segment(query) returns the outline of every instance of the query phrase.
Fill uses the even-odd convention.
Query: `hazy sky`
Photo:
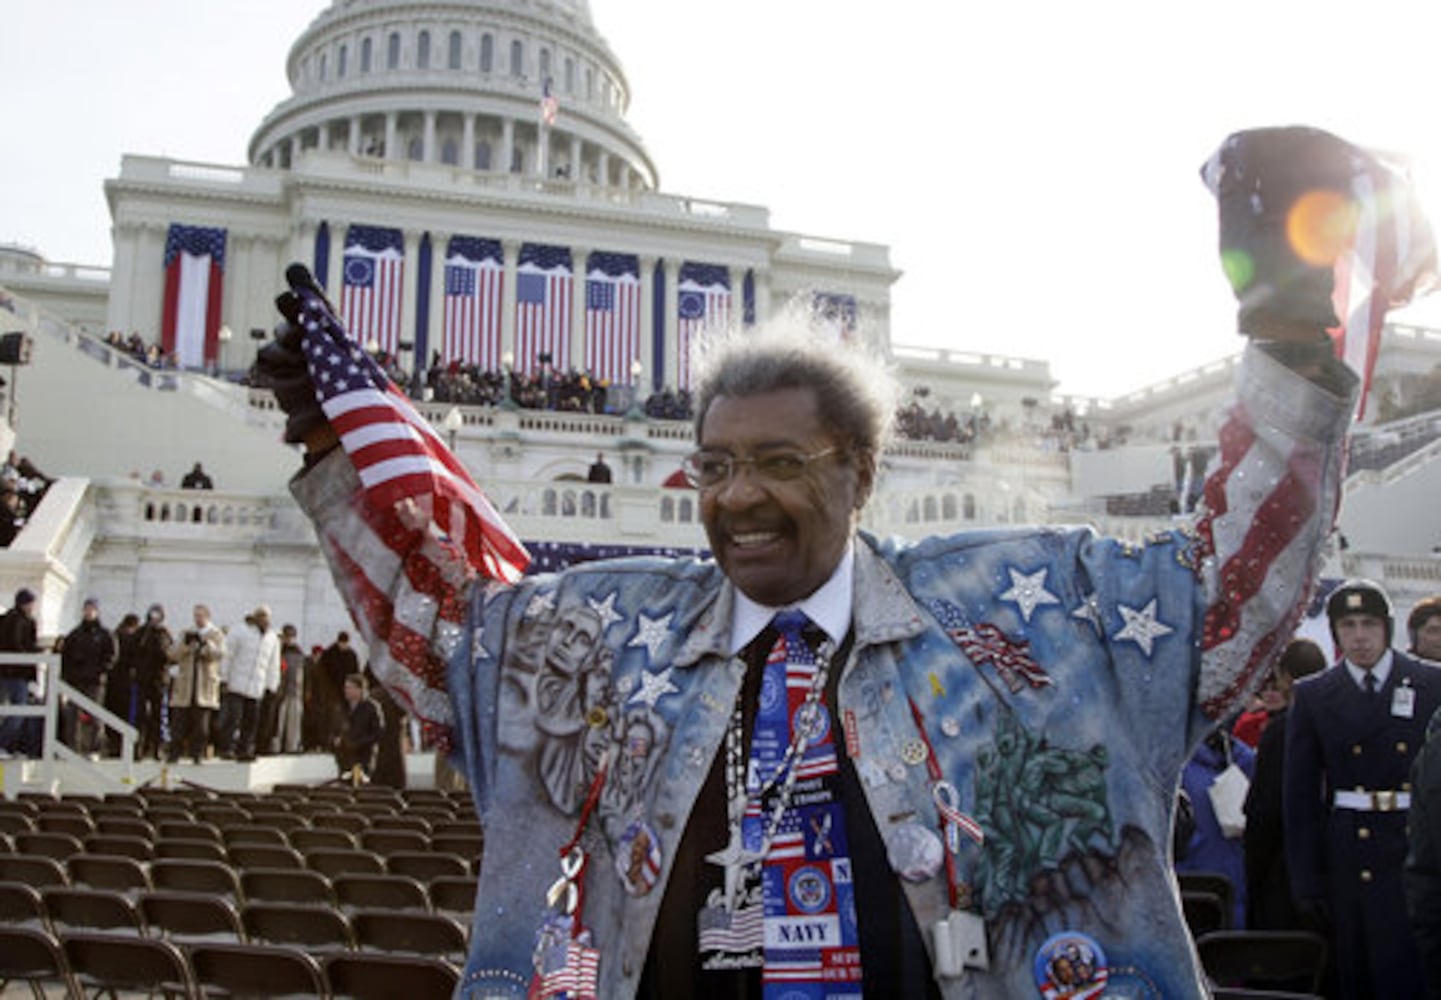
[[[1109,396],[1135,389],[1236,350],[1232,304],[1214,257],[1214,208],[1196,170],[1228,132],[1257,125],[1305,122],[1414,157],[1423,176],[1441,161],[1441,129],[1434,122],[1436,16],[1423,3],[1237,0],[1185,5],[1142,2],[948,4],[903,0],[880,4],[835,0],[739,0],[705,5],[678,0],[591,0],[595,21],[626,69],[633,97],[629,118],[648,146],[667,192],[766,205],[776,227],[812,235],[886,243],[904,276],[893,289],[893,342],[1049,359],[1063,391]],[[36,247],[51,260],[109,265],[109,218],[101,186],[129,152],[239,165],[256,124],[289,92],[283,62],[296,35],[324,6],[323,0],[12,0],[5,4],[3,135],[0,159],[0,239]]]

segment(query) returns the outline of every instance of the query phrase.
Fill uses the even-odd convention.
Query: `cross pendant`
[[[706,856],[706,861],[725,868],[724,883],[724,898],[727,912],[734,913],[738,905],[738,897],[742,884],[744,872],[749,865],[763,857],[762,853],[746,849],[743,844],[740,823],[731,825],[729,842],[725,848]]]

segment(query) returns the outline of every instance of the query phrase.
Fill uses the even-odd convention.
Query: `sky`
[[[1159,4],[1142,0],[965,4],[918,0],[738,0],[704,5],[684,0],[590,0],[594,20],[625,68],[633,99],[627,117],[645,142],[668,193],[767,206],[774,227],[807,235],[886,244],[902,276],[892,290],[892,343],[1048,360],[1062,392],[1111,398],[1239,350],[1230,295],[1215,260],[1215,205],[1197,176],[1200,164],[1232,130],[1304,122],[1412,158],[1424,198],[1433,169],[1441,182],[1441,128],[1427,119],[1435,83],[1435,16],[1419,1],[1219,0],[1205,4]],[[292,41],[325,5],[316,0],[10,0],[1,48],[6,72],[0,163],[0,241],[32,246],[53,261],[109,266],[110,246],[103,180],[117,175],[125,152],[242,165],[250,136],[269,109],[290,94],[284,63]],[[1441,308],[1425,302],[1399,318],[1441,324]]]

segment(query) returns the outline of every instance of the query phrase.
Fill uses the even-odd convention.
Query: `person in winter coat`
[[[175,762],[188,753],[197,764],[203,762],[208,741],[211,715],[220,705],[221,664],[226,650],[226,635],[211,619],[210,610],[206,605],[196,604],[193,610],[194,626],[186,631],[171,651],[172,673],[170,692],[171,732],[170,761]]]
[[[138,631],[135,676],[137,699],[135,724],[139,732],[138,757],[162,759],[169,737],[169,723],[166,705],[169,681],[170,650],[173,643],[173,635],[165,624],[165,612],[162,605],[155,603],[148,608],[145,622]]]
[[[63,638],[61,648],[61,677],[68,684],[89,698],[99,700],[108,673],[116,658],[116,644],[114,638],[100,622],[99,605],[96,598],[90,597],[84,601],[81,622]],[[79,726],[80,706],[67,700],[61,705],[59,724],[61,741],[79,753],[88,753],[97,745],[99,732],[93,720]]]
[[[0,618],[0,652],[38,652],[35,617],[36,597],[32,591],[22,588],[16,593],[13,607]],[[29,682],[35,678],[35,666],[26,664],[0,665],[0,704],[25,705],[29,703]],[[6,717],[0,720],[0,750],[34,753],[33,726],[28,725],[32,720],[21,717]]]
[[[104,704],[109,711],[124,721],[133,725],[135,721],[138,696],[135,680],[138,651],[139,616],[133,612],[125,614],[113,635],[118,652],[107,679]],[[106,754],[111,757],[118,756],[120,751],[120,736],[115,730],[108,730],[106,736]]]
[[[339,773],[342,778],[348,777],[357,765],[368,780],[374,770],[384,726],[381,710],[373,699],[368,696],[367,684],[363,675],[356,673],[345,678],[343,689],[346,716],[343,732],[336,738],[335,752]]]
[[[302,748],[302,730],[304,710],[304,692],[310,664],[304,650],[297,641],[297,629],[292,623],[282,626],[280,637],[281,678],[277,698],[277,717],[274,731],[268,746],[269,753],[298,753]]]
[[[255,760],[259,720],[259,706],[264,692],[278,690],[280,673],[280,639],[270,626],[270,609],[261,604],[246,618],[243,626],[234,630],[229,637],[229,652],[224,669],[225,694],[222,700],[217,751],[222,756],[244,761]]]

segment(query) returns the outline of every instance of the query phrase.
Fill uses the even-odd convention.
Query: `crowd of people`
[[[111,330],[104,338],[105,344],[118,351],[122,351],[135,360],[155,369],[172,368],[177,367],[174,355],[166,353],[159,342],[146,342],[138,332],[133,332],[127,337],[119,331]]]
[[[29,458],[20,456],[12,449],[0,469],[0,547],[8,547],[39,504],[53,480],[40,471]]]
[[[87,598],[78,624],[56,640],[52,651],[60,653],[60,675],[65,683],[137,729],[136,758],[200,764],[213,759],[252,761],[265,754],[334,753],[340,775],[351,775],[357,767],[367,780],[404,787],[403,743],[408,737],[404,715],[382,688],[372,689],[347,632],[341,631],[329,646],[302,647],[294,624],[273,625],[269,607],[260,604],[233,627],[216,623],[207,604],[194,604],[189,622],[173,623],[160,603],[151,604],[143,615],[126,612],[113,630],[102,623],[100,601]],[[80,703],[62,698],[58,728],[60,741],[84,756],[116,756],[122,751],[118,731],[103,726]],[[0,651],[37,653],[34,592],[23,588],[0,620]],[[0,754],[34,756],[41,752],[39,719],[8,718],[0,726]],[[34,666],[0,666],[0,703],[25,704],[33,698]]]

